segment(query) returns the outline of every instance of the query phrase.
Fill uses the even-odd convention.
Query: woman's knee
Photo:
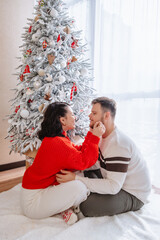
[[[75,192],[79,193],[84,192],[82,193],[87,193],[88,191],[88,190],[85,184],[83,183],[79,180],[76,180],[72,181],[72,188],[73,188]]]
[[[74,193],[76,201],[75,200],[75,205],[79,205],[82,202],[86,200],[88,195],[89,195],[89,191],[85,185],[85,183],[84,185],[81,181],[77,180],[73,180],[75,181],[72,181],[72,190]]]

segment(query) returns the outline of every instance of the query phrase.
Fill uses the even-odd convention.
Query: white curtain
[[[160,96],[160,0],[70,0],[66,0],[71,14],[76,18],[76,25],[81,29],[83,29],[83,36],[87,41],[91,49],[92,62],[94,65],[95,87],[99,94],[112,95],[117,97],[124,96],[148,97]]]
[[[93,20],[95,12],[94,7],[95,9],[95,0],[65,0],[65,4],[66,3],[68,8],[69,16],[74,18],[75,20],[75,25],[74,23],[75,30],[80,30],[82,31],[81,35],[82,39],[82,43],[85,44],[87,43],[88,47],[87,45],[88,50],[85,54],[85,58],[90,60],[91,65],[93,66],[94,64],[94,50],[93,52],[94,46],[94,20]],[[91,74],[94,75],[94,73]]]
[[[83,37],[87,42],[89,46],[91,60],[94,70],[94,86],[100,96],[108,96],[114,98],[117,102],[117,113],[116,124],[135,141],[148,163],[152,179],[152,183],[160,187],[160,177],[159,173],[160,165],[159,161],[160,151],[160,0],[65,0],[68,5],[70,14],[75,18],[77,27],[83,30]]]
[[[154,96],[154,94],[160,94],[160,0],[96,0],[95,25],[95,53],[94,57],[95,61],[94,63],[95,75],[95,86],[99,93],[104,94],[122,95],[122,94],[134,96],[145,96]]]

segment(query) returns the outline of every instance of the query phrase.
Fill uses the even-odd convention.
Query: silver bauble
[[[51,16],[55,18],[58,16],[58,13],[56,9],[52,8],[51,12],[50,13]]]
[[[25,109],[23,109],[22,111],[21,109],[20,116],[25,119],[28,118],[29,114],[29,111]]]
[[[41,87],[41,82],[39,81],[35,81],[34,84],[33,84],[35,89],[37,89]]]

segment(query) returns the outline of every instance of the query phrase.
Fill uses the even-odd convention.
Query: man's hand
[[[64,183],[70,181],[75,180],[76,174],[72,172],[64,170],[59,171],[63,174],[56,174],[56,179],[58,183]]]

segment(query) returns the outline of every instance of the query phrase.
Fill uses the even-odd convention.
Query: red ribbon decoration
[[[20,77],[20,81],[23,81],[24,75],[23,77],[23,73]]]
[[[20,104],[19,106],[16,106],[15,111],[16,114],[20,108]]]
[[[9,137],[12,138],[15,136],[13,135],[11,136]],[[12,142],[13,142],[13,138],[12,140],[9,141]]]
[[[70,99],[71,101],[73,98],[73,92],[77,92],[77,86],[75,84],[74,82],[71,90]]]
[[[30,26],[28,30],[28,31],[30,34],[32,30],[32,26]]]
[[[71,63],[71,59],[70,58],[67,62],[67,69],[69,69],[69,64]]]
[[[60,36],[60,35],[59,33],[57,40],[58,43],[61,39]]]

